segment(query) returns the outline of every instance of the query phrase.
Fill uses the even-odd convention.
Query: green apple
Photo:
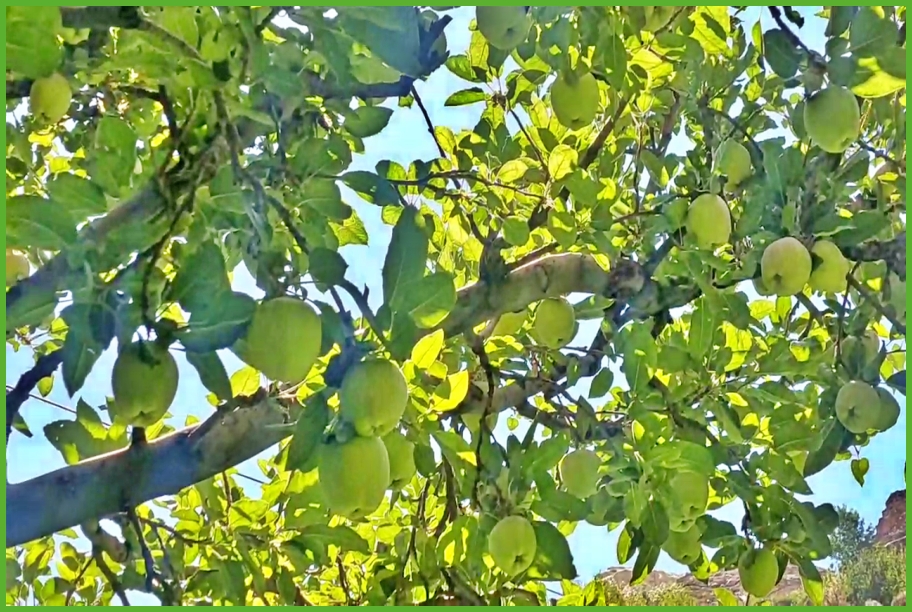
[[[409,397],[408,385],[402,372],[393,362],[383,359],[369,359],[354,366],[346,373],[339,391],[340,414],[343,419],[351,423],[359,436],[383,436],[393,430],[403,416]]]
[[[531,28],[532,22],[524,6],[477,6],[476,11],[476,21],[478,30],[483,35],[490,45],[501,50],[510,51],[525,41]]]
[[[837,394],[835,402],[835,409],[837,418],[850,433],[860,434],[875,429],[881,422],[879,415],[881,404],[881,398],[872,386],[860,381],[850,381],[842,386]]]
[[[304,380],[319,357],[322,340],[322,322],[320,316],[304,301],[296,298],[284,296],[266,300],[258,304],[244,338],[233,347],[235,353],[245,362],[273,381],[296,384]]]
[[[813,290],[823,293],[840,293],[845,291],[847,286],[847,276],[851,268],[851,264],[835,244],[827,240],[818,240],[811,249],[811,254],[819,258],[819,262],[813,270],[809,279],[809,284]]]
[[[764,548],[758,549],[752,548],[740,556],[738,564],[738,572],[742,586],[747,593],[754,597],[761,598],[766,597],[777,584],[779,576],[779,566],[778,561],[774,553],[768,549]]]
[[[881,340],[877,333],[872,329],[868,329],[863,336],[849,336],[844,339],[842,343],[842,354],[850,358],[854,355],[860,352],[864,365],[872,364],[877,358],[881,349]]]
[[[812,270],[812,259],[810,254],[803,244],[793,237],[785,237],[775,241],[766,247],[761,258],[761,272],[764,285],[779,296],[791,296],[801,291],[809,280]]]
[[[812,143],[828,153],[842,153],[854,142],[858,139],[860,132],[860,110],[854,94],[849,89],[839,86],[830,86],[813,94],[805,103],[803,115],[806,132]]]
[[[551,102],[555,117],[563,125],[572,130],[579,130],[591,124],[594,120],[599,109],[600,98],[598,82],[591,73],[587,72],[581,75],[566,74],[562,73],[558,74],[550,89]]]
[[[702,532],[698,525],[693,524],[685,531],[670,531],[668,537],[662,547],[669,556],[674,560],[684,565],[690,565],[699,560],[702,550],[700,540]]]
[[[752,164],[750,154],[747,148],[739,142],[730,138],[725,140],[716,152],[715,161],[717,170],[727,177],[726,188],[731,191],[752,175]]]
[[[43,123],[54,124],[61,120],[67,113],[72,99],[72,91],[66,78],[57,72],[49,76],[36,79],[31,86],[29,99],[31,114]]]
[[[111,381],[114,400],[109,406],[109,412],[116,423],[140,427],[150,427],[160,421],[167,412],[176,395],[179,378],[178,368],[175,360],[168,350],[152,342],[134,342],[121,349],[114,363]]]
[[[888,390],[881,388],[877,388],[876,391],[879,397],[880,401],[876,411],[877,420],[872,429],[880,432],[884,432],[890,429],[897,423],[901,410],[900,406],[896,399]]]
[[[669,521],[673,531],[687,531],[698,518],[704,515],[709,501],[709,483],[706,477],[698,473],[690,471],[677,471],[668,482],[668,490],[670,498],[670,504],[668,508]]]
[[[536,534],[532,525],[526,518],[519,516],[510,516],[500,520],[493,528],[488,538],[488,551],[497,566],[508,576],[515,576],[529,568],[535,557],[537,546]]]
[[[412,479],[417,471],[414,456],[414,444],[408,440],[397,430],[395,429],[382,438],[389,456],[391,488],[397,490],[404,488]]]
[[[500,316],[492,331],[491,336],[513,336],[519,332],[528,317],[527,309],[522,311],[505,313]]]
[[[708,193],[697,196],[689,206],[686,222],[687,231],[694,239],[699,249],[709,249],[717,245],[724,244],[729,241],[732,229],[731,214],[725,201],[717,195]]]
[[[7,249],[6,254],[6,282],[7,288],[20,280],[29,276],[30,270],[30,265],[28,259],[23,255],[13,250]]]
[[[535,311],[532,327],[533,338],[540,344],[551,349],[560,349],[573,339],[576,329],[576,321],[575,312],[572,305],[565,298],[549,298],[541,301]]]
[[[562,488],[575,497],[585,499],[596,493],[599,481],[599,476],[598,472],[602,462],[596,453],[587,449],[576,449],[562,458],[558,467]]]
[[[354,520],[359,520],[372,513],[379,507],[391,482],[390,462],[388,452],[381,438],[375,437],[355,437],[342,444],[334,442],[320,446],[318,458],[318,474],[325,501],[330,511],[339,516]]]

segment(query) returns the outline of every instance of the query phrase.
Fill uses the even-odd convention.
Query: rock
[[[891,603],[891,606],[899,606],[906,607],[906,595],[905,591],[897,594]]]
[[[905,547],[906,515],[906,490],[900,490],[891,494],[886,502],[884,510],[876,528],[875,542],[890,547]]]
[[[865,602],[865,606],[881,606],[882,604],[874,600],[868,600]]]

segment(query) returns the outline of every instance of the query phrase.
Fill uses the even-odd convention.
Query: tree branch
[[[12,430],[13,422],[23,403],[29,399],[31,393],[41,380],[53,374],[62,362],[63,356],[61,348],[38,358],[34,366],[20,377],[15,386],[6,396],[6,439],[8,443]]]

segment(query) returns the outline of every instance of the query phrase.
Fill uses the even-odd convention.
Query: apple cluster
[[[355,436],[343,441],[337,438],[320,445],[318,467],[321,486],[327,506],[335,514],[353,520],[359,520],[372,513],[379,507],[388,489],[400,489],[409,483],[415,474],[414,445],[397,429],[408,403],[409,391],[405,377],[394,363],[385,359],[371,358],[354,366],[346,373],[338,393],[340,421],[349,425]]]

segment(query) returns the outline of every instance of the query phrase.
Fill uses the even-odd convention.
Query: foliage
[[[874,542],[876,527],[867,523],[856,511],[845,506],[841,506],[836,508],[839,516],[839,522],[831,537],[833,551],[832,556],[840,568],[856,560],[863,550],[871,546]]]
[[[467,49],[449,53],[443,36],[453,26],[449,7],[28,7],[7,7],[7,248],[28,256],[30,275],[7,288],[7,344],[34,352],[35,364],[7,394],[7,436],[43,436],[69,464],[62,471],[7,487],[7,604],[126,604],[131,590],[150,592],[167,605],[500,603],[546,599],[545,583],[559,582],[574,602],[604,599],[595,583],[580,585],[567,537],[581,520],[619,532],[618,561],[633,562],[633,585],[645,580],[672,531],[697,525],[703,549],[690,569],[698,579],[736,566],[739,556],[755,543],[772,547],[784,564],[798,565],[811,600],[822,602],[824,585],[813,563],[831,556],[836,509],[796,498],[813,493],[807,479],[825,469],[848,470],[863,484],[878,432],[850,433],[834,415],[837,390],[853,378],[905,396],[905,7],[816,7],[827,26],[824,56],[802,43],[803,16],[791,7],[770,7],[770,30],[739,7],[531,7],[527,39],[510,51],[492,47],[473,25]],[[327,442],[343,444],[357,433],[340,413],[337,391],[353,365],[369,357],[394,361],[409,386],[408,406],[396,427],[413,443],[416,474],[363,520],[344,520],[327,509],[316,466]],[[81,395],[101,355],[139,338],[167,347],[208,391],[185,424],[169,416],[146,428],[110,425],[110,404],[92,407]],[[224,355],[243,356],[257,300],[232,283],[239,268],[249,271],[261,296],[305,298],[320,316],[319,359],[303,382],[268,381],[251,365],[228,373]],[[764,296],[759,265],[766,246],[788,235],[809,248],[827,238],[852,262],[845,293]],[[850,88],[860,105],[859,135],[844,153],[826,153],[809,141],[803,123],[807,95],[833,85]],[[560,351],[535,343],[526,321],[509,334],[491,335],[502,314],[533,311],[542,300],[572,295],[580,335]],[[525,515],[535,527],[536,555],[528,569],[510,578],[492,564],[485,539],[499,518]],[[599,83],[596,121],[572,132],[555,117],[548,92],[556,73],[572,81],[589,72]],[[733,218],[725,243],[701,247],[687,231],[688,203],[706,192],[722,196]],[[471,131],[435,124],[418,91],[439,70],[463,82],[444,104],[479,111]],[[555,470],[564,454],[585,446],[602,460],[598,493],[580,500],[565,490]],[[27,113],[32,83],[58,72],[74,93],[64,121]],[[28,397],[61,385],[76,403],[75,417],[31,431]],[[713,155],[729,137],[749,148],[753,174],[736,185],[720,174]],[[352,253],[390,237],[383,261],[357,260],[360,274],[378,280],[371,293],[354,282]],[[671,476],[687,472],[708,489],[708,507],[684,504]],[[390,137],[403,157],[365,167],[357,155]],[[432,137],[439,156],[410,160],[407,142]],[[237,466],[255,456],[262,487],[242,486]],[[747,510],[739,526],[706,513],[732,503]],[[426,125],[397,128],[396,111],[417,107]],[[492,419],[503,413],[510,433],[494,438]],[[866,331],[878,337],[876,350],[867,351]]]

